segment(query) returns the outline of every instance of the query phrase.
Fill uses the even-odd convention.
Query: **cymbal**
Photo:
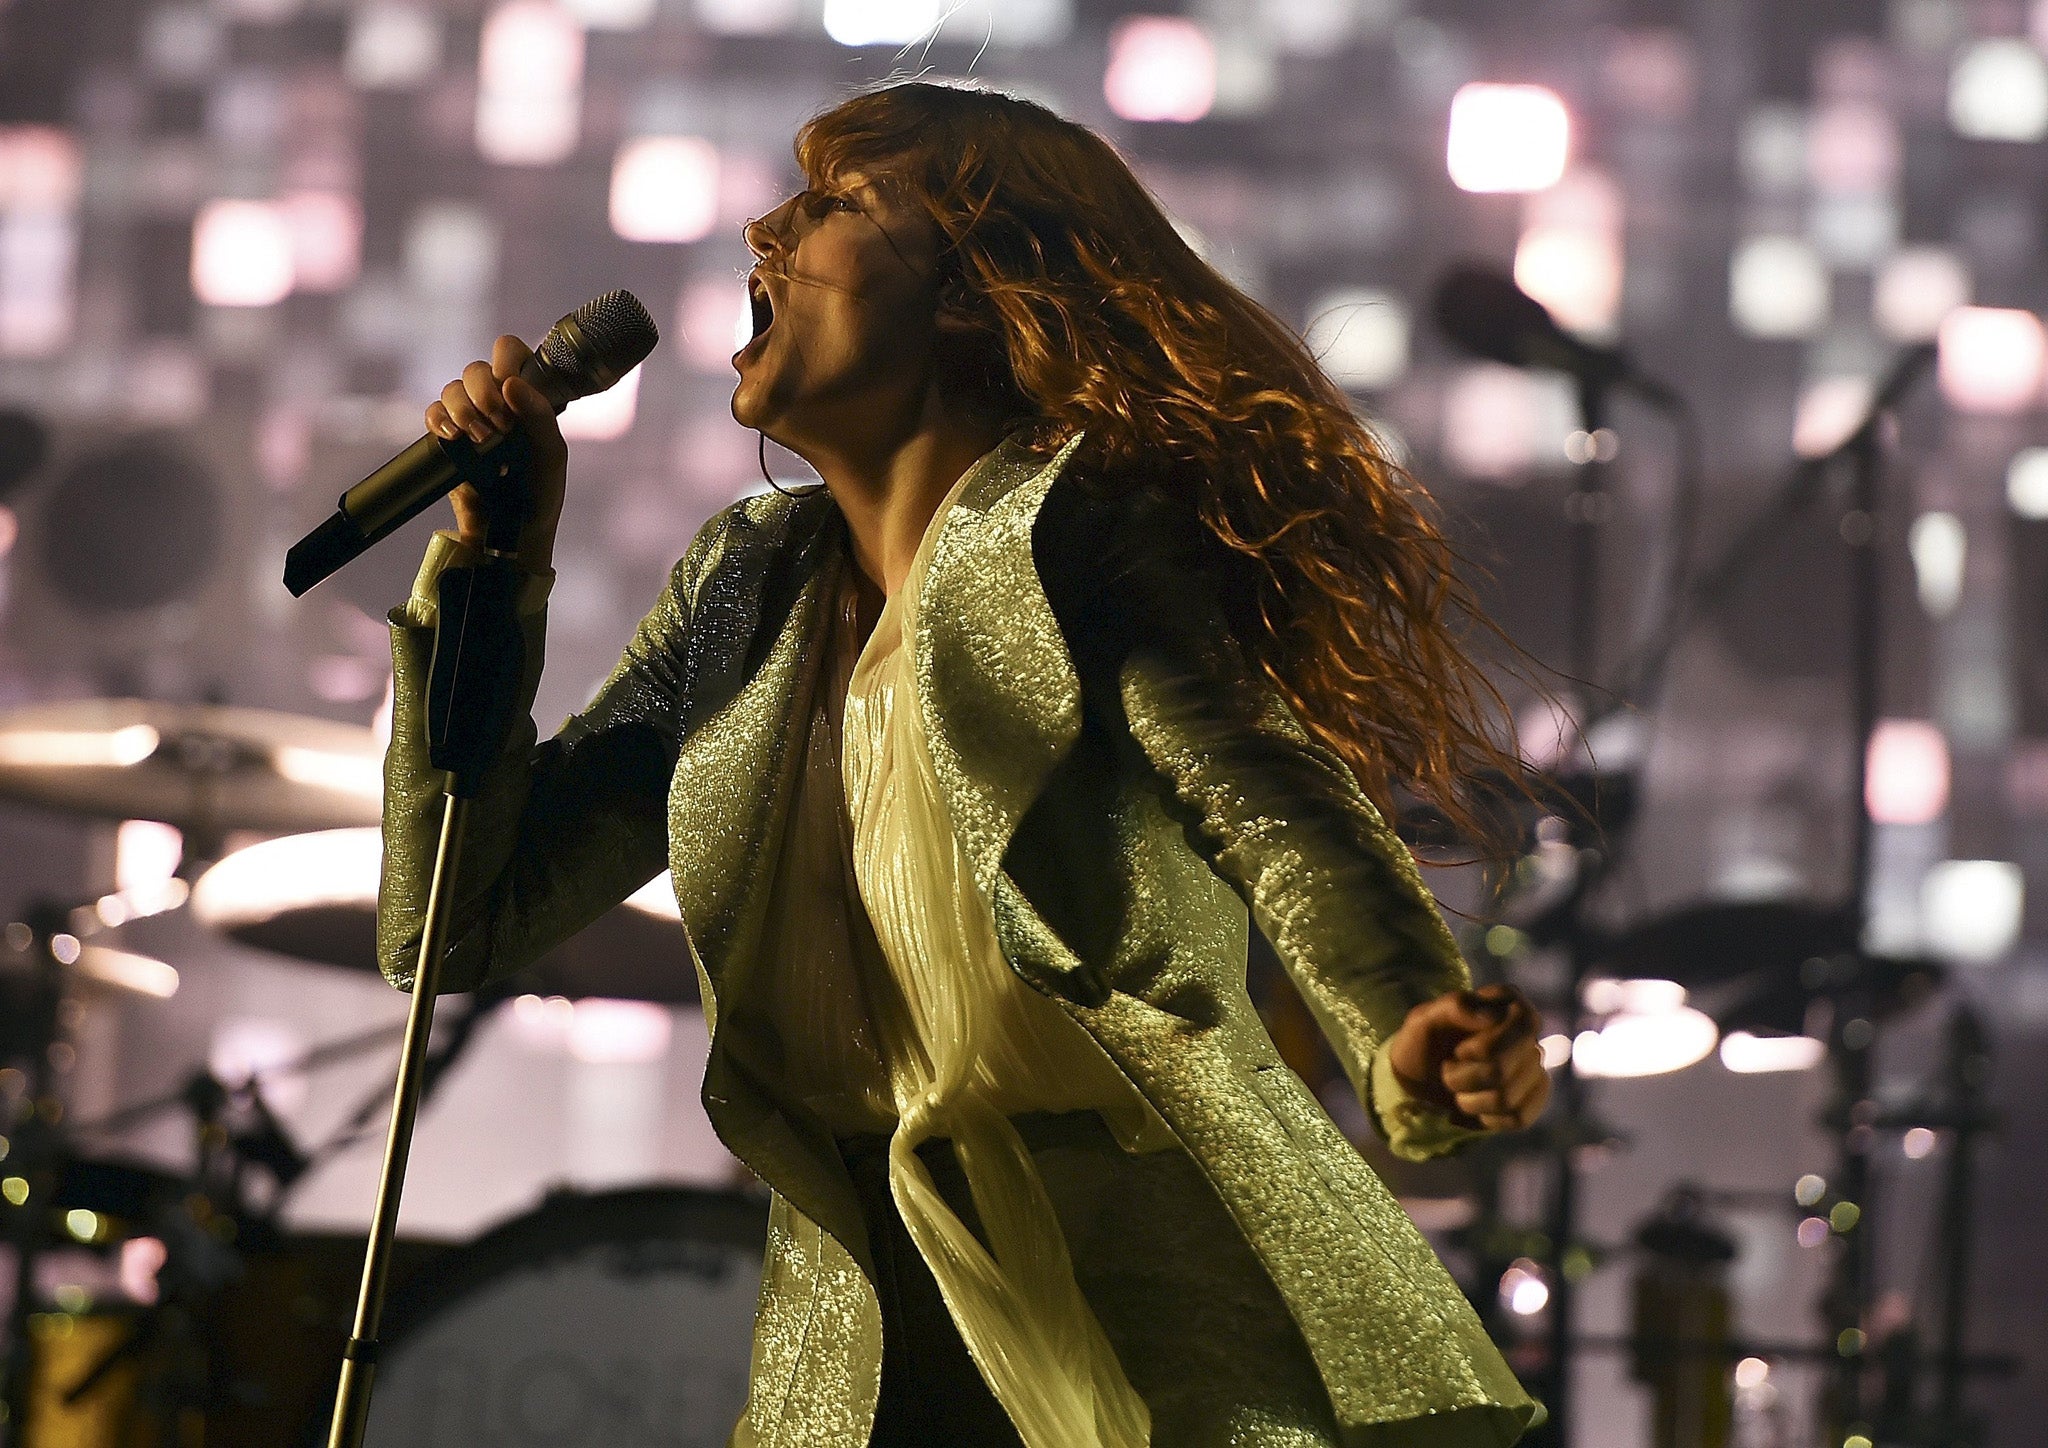
[[[162,960],[125,950],[92,944],[79,944],[74,938],[55,962],[63,978],[72,983],[102,988],[119,993],[166,1000],[175,995],[181,982],[177,969]],[[16,949],[11,941],[0,952],[0,979],[12,980],[34,974],[41,962],[27,950]]]
[[[234,852],[202,875],[194,886],[191,909],[199,921],[233,940],[307,962],[361,972],[377,972],[376,900],[382,845],[379,830],[358,828],[280,837]],[[696,1003],[699,994],[686,934],[664,874],[514,977],[535,994],[630,999],[670,1005]]]
[[[159,820],[204,835],[232,829],[296,831],[374,824],[381,815],[381,746],[368,728],[267,710],[140,700],[88,700],[29,706],[0,715],[0,797],[98,818]]]
[[[1822,997],[1860,1000],[1859,1008],[1884,1015],[1921,1001],[1943,975],[1939,963],[1918,957],[1862,955],[1858,929],[1842,905],[1799,900],[1701,902],[1659,915],[1615,937],[1597,962],[1602,975],[1670,980],[1687,988],[1695,1003],[1725,1029],[1753,1028],[1792,1033],[1801,1032],[1809,1003]]]
[[[1664,913],[1618,935],[1600,960],[1603,972],[1626,977],[1652,977],[1673,980],[1692,989],[1758,973],[1782,974],[1796,981],[1805,960],[1848,952],[1856,945],[1856,933],[1842,907],[1801,900],[1758,901],[1706,901]]]

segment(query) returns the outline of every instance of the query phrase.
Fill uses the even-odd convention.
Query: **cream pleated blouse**
[[[840,758],[857,891],[886,966],[886,982],[868,1000],[895,1121],[889,1149],[890,1190],[909,1234],[929,1265],[971,1356],[1030,1448],[1135,1448],[1149,1441],[1149,1417],[1077,1285],[1061,1229],[1029,1150],[1008,1118],[1024,1112],[1099,1109],[1127,1148],[1143,1150],[1171,1143],[1163,1122],[1079,1025],[1018,977],[999,951],[989,904],[976,888],[938,787],[922,722],[912,648],[922,583],[940,523],[972,469],[939,508],[902,587],[887,602],[846,683]],[[950,1137],[980,1216],[988,1246],[961,1222],[936,1189],[915,1148],[932,1136]]]

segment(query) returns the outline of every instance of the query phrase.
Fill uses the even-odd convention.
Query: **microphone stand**
[[[445,569],[439,580],[437,621],[428,695],[427,728],[431,763],[447,773],[444,812],[428,897],[375,1208],[351,1335],[344,1350],[327,1448],[360,1448],[364,1441],[404,1175],[428,1066],[428,1043],[450,925],[469,808],[489,767],[500,756],[516,716],[524,656],[516,609],[521,578],[515,564],[518,536],[529,508],[531,448],[522,433],[512,432],[485,457],[464,445],[445,445],[466,480],[477,486],[488,507],[488,532],[480,563]]]
[[[1568,671],[1587,694],[1581,710],[1593,712],[1592,690],[1600,667],[1600,604],[1604,572],[1600,550],[1616,453],[1606,451],[1611,378],[1582,371],[1577,378],[1578,407],[1586,444],[1566,506],[1571,526]],[[1546,1351],[1547,1379],[1542,1397],[1549,1415],[1538,1440],[1565,1446],[1571,1441],[1570,1378],[1577,1255],[1574,1240],[1580,1208],[1573,1156],[1583,1137],[1578,1128],[1585,1111],[1586,1090],[1569,1066],[1556,1076],[1556,1173],[1545,1214],[1544,1231],[1554,1252]],[[1606,872],[1610,857],[1605,841],[1596,838],[1580,847],[1578,875],[1556,914],[1563,921],[1566,965],[1563,1006],[1568,1034],[1575,1025],[1584,982],[1595,966],[1598,941],[1582,920],[1584,907]],[[1598,817],[1598,773],[1593,774],[1591,814]]]

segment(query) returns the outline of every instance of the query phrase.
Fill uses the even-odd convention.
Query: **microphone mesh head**
[[[630,292],[619,288],[596,297],[557,322],[536,349],[539,360],[562,380],[563,389],[571,396],[585,396],[608,388],[648,356],[659,339],[658,329],[644,305]]]

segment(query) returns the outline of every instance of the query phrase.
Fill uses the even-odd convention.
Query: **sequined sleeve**
[[[1411,856],[1334,753],[1315,742],[1234,639],[1190,526],[1159,508],[1082,504],[1054,513],[1055,521],[1041,536],[1040,553],[1086,557],[1087,584],[1072,589],[1065,626],[1077,634],[1076,655],[1113,680],[1113,707],[1183,820],[1191,843],[1244,899],[1322,1027],[1367,1111],[1403,1154],[1435,1154],[1467,1135],[1408,1097],[1375,1103],[1373,1064],[1380,1045],[1419,1002],[1470,985],[1469,972]],[[1042,555],[1047,572],[1075,571]]]
[[[724,515],[700,534],[592,703],[543,743],[529,715],[543,664],[545,612],[522,612],[526,656],[519,724],[472,807],[442,990],[461,991],[520,967],[585,925],[658,873],[667,864],[665,803],[685,699],[682,663],[696,589]],[[385,767],[384,855],[378,928],[380,966],[388,980],[405,990],[411,986],[441,815],[442,776],[428,763],[423,703],[434,638],[406,607],[393,613],[394,717]]]

